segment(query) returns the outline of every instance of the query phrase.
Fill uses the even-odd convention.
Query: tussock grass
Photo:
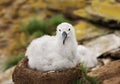
[[[79,79],[74,80],[73,83],[74,84],[99,84],[99,82],[95,77],[91,77],[87,76],[88,68],[83,65],[83,63],[80,63],[80,66],[82,70],[82,77]]]
[[[57,25],[63,22],[71,22],[62,15],[55,15],[50,18],[42,20],[39,20],[36,18],[31,19],[26,26],[22,28],[22,32],[25,32],[29,37],[31,35],[35,37],[35,38],[38,37],[39,37],[45,34],[51,35],[55,32]]]

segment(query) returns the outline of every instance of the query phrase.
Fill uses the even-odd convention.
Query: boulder
[[[76,79],[80,78],[81,76],[81,71],[80,66],[77,66],[73,68],[63,71],[47,72],[43,72],[34,70],[29,68],[28,65],[28,60],[29,59],[25,58],[23,60],[19,62],[14,71],[12,77],[14,84],[72,84],[72,82]]]
[[[110,57],[114,59],[120,59],[120,48],[116,48],[118,49],[114,49],[108,52],[104,53],[101,57]]]

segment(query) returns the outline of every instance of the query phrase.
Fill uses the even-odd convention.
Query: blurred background
[[[26,48],[33,39],[41,36],[46,34],[51,35],[55,35],[56,27],[56,26],[62,22],[67,22],[72,23],[76,31],[76,38],[77,36],[78,43],[83,44],[88,41],[97,37],[103,36],[108,34],[113,33],[119,36],[120,36],[120,0],[0,0],[0,84],[13,84],[11,79],[11,75],[14,69],[14,67],[24,56],[24,54],[26,50]]]

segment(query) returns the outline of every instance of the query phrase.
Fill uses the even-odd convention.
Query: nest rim
[[[43,72],[35,70],[32,69],[28,67],[28,59],[26,56],[24,59],[23,57],[23,61],[22,59],[15,68],[15,69],[12,76],[13,82],[16,84],[21,84],[21,83],[23,84],[29,84],[27,83],[32,84],[37,84],[41,83],[39,84],[45,84],[43,83],[47,81],[45,80],[47,80],[48,84],[55,84],[59,84],[60,81],[61,83],[62,84],[69,84],[68,82],[81,77],[81,71],[80,66],[77,65],[76,67],[62,71],[48,72]],[[56,82],[57,83],[53,83],[52,81]],[[36,82],[38,83],[33,83]],[[20,83],[18,82],[22,82]],[[45,83],[46,84],[47,84],[47,83]],[[51,83],[50,82],[51,81]]]

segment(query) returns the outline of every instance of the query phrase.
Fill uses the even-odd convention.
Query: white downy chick
[[[57,26],[56,36],[50,36],[46,35],[36,39],[32,41],[28,47],[26,53],[26,57],[27,55],[29,62],[28,60],[28,64],[30,68],[42,71],[57,71],[57,70],[59,71],[74,67],[79,63],[78,60],[76,53],[77,53],[77,47],[78,47],[73,26],[71,24],[64,22]]]
[[[80,62],[84,64],[84,66],[88,67],[89,68],[94,68],[98,63],[97,57],[95,56],[93,51],[92,51],[87,47],[82,45],[78,45],[78,48],[77,49]]]

